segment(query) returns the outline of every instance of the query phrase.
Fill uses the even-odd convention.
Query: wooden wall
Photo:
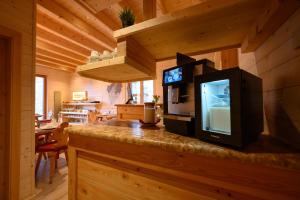
[[[35,35],[35,1],[13,0],[2,0],[0,3],[0,26],[2,26],[20,33],[22,38],[21,45],[21,50],[22,54],[21,59],[21,92],[20,96],[21,102],[21,113],[12,113],[15,115],[21,115],[21,131],[16,133],[20,139],[20,150],[21,154],[20,169],[20,199],[24,199],[34,193],[34,142],[34,120],[33,116],[34,112],[34,69]]]
[[[257,72],[263,79],[264,103],[266,115],[270,133],[271,134],[276,136],[299,148],[300,144],[300,132],[299,134],[300,126],[300,50],[295,48],[296,38],[299,38],[300,20],[300,8],[286,22],[255,51],[255,54],[257,66]]]
[[[7,196],[4,192],[8,190],[8,186],[6,181],[8,172],[8,162],[6,151],[8,147],[7,142],[8,137],[7,137],[6,133],[9,127],[7,127],[7,117],[6,119],[7,114],[6,105],[8,100],[6,95],[5,94],[7,91],[7,84],[5,80],[5,76],[8,74],[7,65],[7,58],[8,56],[7,51],[9,47],[8,40],[0,37],[0,109],[0,128],[1,126],[0,133],[0,199],[4,199],[8,197]]]

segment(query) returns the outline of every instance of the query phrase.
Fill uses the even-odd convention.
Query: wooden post
[[[239,65],[238,60],[238,51],[235,47],[235,49],[230,49],[222,51],[221,52],[221,57],[222,69],[232,68],[233,67],[237,67]]]
[[[150,19],[157,17],[156,16],[156,0],[143,0],[143,15],[144,21]]]

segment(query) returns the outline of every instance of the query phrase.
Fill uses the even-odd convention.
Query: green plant
[[[153,95],[153,103],[157,104],[160,98],[160,96],[158,95]]]
[[[125,27],[133,25],[135,21],[135,17],[133,11],[129,8],[125,8],[120,12],[119,17],[122,23],[123,28],[125,28]]]

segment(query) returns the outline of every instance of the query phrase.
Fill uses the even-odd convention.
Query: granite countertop
[[[186,152],[224,159],[238,160],[244,163],[250,163],[282,168],[300,170],[300,150],[291,149],[288,145],[282,143],[277,140],[267,136],[261,136],[257,142],[247,146],[244,150],[240,151],[234,150],[227,147],[223,147],[205,142],[200,140],[171,133],[166,131],[162,126],[154,128],[141,128],[140,123],[128,122],[121,122],[115,121],[104,124],[90,124],[79,126],[68,127],[66,130],[69,134],[75,134],[90,137],[103,139],[120,142],[141,145],[145,145],[178,152]]]

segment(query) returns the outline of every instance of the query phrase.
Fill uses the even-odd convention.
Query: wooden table
[[[57,128],[53,126],[54,127],[50,127],[46,129],[40,128],[36,128],[35,131],[35,140],[37,145],[37,142],[40,136],[45,136],[45,138],[46,142],[49,136],[53,131],[53,130]]]

